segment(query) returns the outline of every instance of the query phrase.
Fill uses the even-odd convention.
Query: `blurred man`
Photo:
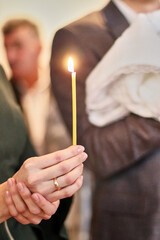
[[[138,13],[148,13],[160,9],[160,2],[157,0],[112,0],[101,11],[95,12],[59,30],[54,37],[52,49],[51,68],[51,76],[53,84],[53,91],[55,95],[67,126],[70,132],[72,131],[71,110],[71,88],[70,75],[61,63],[62,59],[66,59],[71,55],[75,60],[75,70],[77,73],[77,100],[78,122],[78,142],[84,145],[87,150],[89,157],[87,164],[94,174],[95,178],[95,187],[93,197],[91,236],[91,240],[155,240],[160,239],[160,230],[159,226],[160,210],[160,196],[159,192],[160,186],[160,153],[159,149],[160,145],[160,124],[152,119],[148,119],[131,114],[118,121],[103,127],[97,127],[90,123],[85,108],[85,99],[86,89],[85,82],[87,77],[114,43],[117,38],[123,33],[134,20]],[[81,206],[85,209],[85,205]],[[83,221],[87,220],[84,217]]]
[[[55,151],[69,146],[70,142],[70,138],[68,137],[67,132],[63,124],[54,98],[50,90],[50,80],[48,72],[46,69],[47,63],[43,67],[40,62],[40,55],[42,50],[42,46],[39,32],[36,25],[30,21],[25,19],[12,19],[5,23],[3,27],[4,44],[5,46],[8,60],[11,70],[11,80],[16,96],[17,100],[21,106],[24,114],[32,142],[36,150],[39,155]],[[41,224],[45,231],[46,239],[55,238],[49,233],[54,232],[53,224],[55,218],[52,217],[48,226],[44,220]],[[68,198],[61,201],[59,211],[65,211],[64,208],[69,209],[72,199]],[[58,231],[58,225],[55,224],[56,231]],[[59,217],[58,223],[61,219]],[[40,235],[38,239],[41,239]]]
[[[39,32],[36,25],[30,21],[25,19],[17,19],[13,20],[9,20],[3,27],[4,43],[6,50],[8,60],[11,70],[11,82],[16,94],[17,100],[21,106],[24,113],[32,141],[36,149],[38,154],[42,154],[57,150],[62,148],[68,146],[70,142],[65,129],[62,124],[57,108],[54,98],[51,99],[50,90],[50,80],[48,75],[48,71],[40,64],[40,57],[42,46]]]

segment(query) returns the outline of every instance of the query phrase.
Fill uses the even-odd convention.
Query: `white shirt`
[[[46,123],[48,115],[49,109],[50,94],[49,81],[49,77],[47,73],[48,72],[41,69],[39,71],[39,76],[40,76],[38,80],[33,87],[26,92],[26,93],[22,95],[21,99],[21,103],[25,117],[26,117],[27,124],[32,142],[38,154],[42,154],[43,152],[42,148],[44,140],[46,129]]]
[[[22,95],[21,99],[21,103],[27,124],[30,135],[31,140],[38,154],[40,155],[48,153],[62,149],[67,147],[71,144],[69,136],[61,118],[54,96],[51,96],[51,89],[50,82],[49,73],[48,69],[40,68],[39,71],[39,79],[32,88]]]

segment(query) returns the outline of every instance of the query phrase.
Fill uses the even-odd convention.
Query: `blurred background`
[[[5,22],[10,19],[21,18],[26,18],[31,20],[36,23],[40,31],[41,38],[43,46],[40,61],[40,65],[47,67],[49,62],[51,51],[51,44],[55,33],[58,29],[71,22],[86,15],[92,11],[101,9],[106,4],[108,0],[26,0],[13,0],[15,1],[7,0],[0,0],[0,28],[1,30]],[[71,240],[88,240],[89,236],[89,232],[90,212],[91,204],[89,200],[91,192],[89,185],[85,186],[84,184],[83,190],[83,194],[79,196],[76,195],[74,204],[72,205],[72,209],[66,223],[69,233]],[[6,55],[3,44],[2,32],[0,31],[0,62],[3,66],[10,80],[11,72],[7,60]],[[83,202],[81,215],[83,215],[83,218],[80,217],[78,211],[80,204],[80,202]],[[86,174],[85,179],[86,183],[91,182],[90,176]],[[79,227],[82,229],[79,231]]]
[[[43,42],[45,46],[42,59],[43,59],[44,63],[47,63],[50,56],[50,51],[51,41],[53,37],[56,30],[65,25],[85,15],[93,10],[97,10],[101,8],[106,4],[107,0],[46,0],[14,0],[15,1],[7,0],[0,0],[0,28],[5,21],[11,18],[17,18],[22,17],[29,18],[33,20],[40,26],[41,33]],[[8,76],[10,73],[3,48],[3,44],[1,32],[0,33],[0,64],[2,62]]]

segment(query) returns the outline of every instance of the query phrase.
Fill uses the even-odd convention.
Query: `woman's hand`
[[[84,146],[71,146],[69,148],[46,155],[39,157],[34,157],[29,159],[25,161],[20,169],[13,177],[18,182],[24,182],[26,186],[30,189],[31,192],[35,193],[37,192],[43,195],[48,200],[51,202],[54,202],[58,200],[72,195],[81,187],[83,180],[82,174],[83,172],[83,162],[87,159],[87,155],[84,151]],[[57,191],[58,187],[60,189]]]
[[[44,219],[46,220],[48,219],[55,213],[59,205],[59,201],[52,203],[48,201],[41,195],[37,193],[31,194],[29,190],[24,184],[19,182],[17,185],[15,181],[13,178],[9,178],[7,182],[8,187],[8,191],[6,191],[6,197],[5,195],[6,204],[7,204],[10,215],[13,217],[18,221],[23,224],[27,224],[31,223],[35,224],[39,224],[43,218]]]

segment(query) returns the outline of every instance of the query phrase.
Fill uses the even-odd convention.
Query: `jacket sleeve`
[[[83,41],[75,34],[68,29],[61,29],[56,34],[53,40],[51,62],[51,72],[52,88],[57,100],[61,112],[65,122],[70,132],[72,131],[72,112],[71,108],[72,104],[71,99],[71,77],[67,70],[67,60],[70,55],[75,59],[77,76],[77,110],[78,132],[78,144],[84,145],[89,157],[85,164],[100,178],[105,178],[113,175],[131,166],[141,159],[144,156],[160,146],[160,127],[159,123],[151,119],[142,118],[132,114],[121,120],[104,127],[97,127],[92,125],[88,120],[85,108],[85,81],[87,76],[100,59],[98,57],[97,52],[90,48],[89,49],[89,44],[84,44],[85,40],[82,35]],[[108,43],[108,48],[110,47],[110,43]]]

